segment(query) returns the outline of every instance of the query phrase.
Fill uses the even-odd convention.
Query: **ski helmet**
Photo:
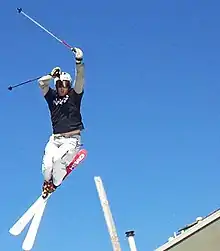
[[[63,81],[68,81],[71,88],[72,84],[72,79],[70,74],[66,72],[63,72],[61,73],[59,78],[55,78],[54,80],[55,88],[56,86],[56,82],[60,80],[60,81],[65,82]]]

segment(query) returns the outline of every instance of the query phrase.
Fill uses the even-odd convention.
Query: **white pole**
[[[121,249],[115,225],[112,215],[107,197],[102,181],[100,177],[94,177],[95,182],[99,197],[100,201],[104,214],[105,219],[110,237],[113,249],[113,251],[121,251]]]
[[[135,245],[134,234],[135,236],[134,231],[129,231],[125,233],[127,238],[128,238],[129,246],[131,251],[137,251],[136,244]]]

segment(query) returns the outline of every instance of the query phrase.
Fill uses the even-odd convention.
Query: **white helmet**
[[[63,72],[61,73],[59,79],[57,76],[54,80],[54,83],[56,87],[56,83],[58,80],[65,81],[69,81],[70,82],[70,86],[72,86],[72,79],[70,74],[66,72]]]
[[[62,81],[66,80],[64,81],[70,81],[68,82],[72,83],[72,79],[70,74],[66,72],[62,72],[60,76],[60,80]]]

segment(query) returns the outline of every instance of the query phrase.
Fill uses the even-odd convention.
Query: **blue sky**
[[[112,250],[93,177],[98,176],[102,177],[108,196],[123,250],[129,250],[124,232],[131,229],[136,231],[136,241],[138,249],[152,251],[165,242],[170,235],[180,227],[192,221],[198,216],[204,216],[219,207],[220,172],[219,167],[220,129],[219,102],[220,81],[219,60],[220,56],[219,13],[220,2],[216,0],[154,1],[99,1],[32,1],[23,0],[4,3],[4,9],[0,17],[1,29],[0,51],[1,59],[1,169],[0,246],[3,251],[20,250],[25,233],[16,238],[9,235],[8,230],[38,196],[42,185],[41,162],[45,145],[51,133],[51,128],[47,106],[36,83],[21,87],[9,92],[6,87],[48,73],[54,66],[59,66],[66,71],[74,73],[74,61],[71,52],[23,16],[16,13],[16,7],[22,7],[25,12],[72,45],[81,47],[84,51],[86,68],[86,84],[82,107],[82,112],[86,129],[83,134],[83,143],[89,153],[86,161],[78,168],[49,201],[33,251],[60,250]]]

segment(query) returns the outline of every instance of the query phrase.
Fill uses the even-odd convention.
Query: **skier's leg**
[[[59,186],[62,182],[67,172],[66,173],[66,168],[80,149],[81,143],[81,136],[79,135],[73,135],[73,136],[66,138],[64,138],[62,139],[63,143],[59,148],[57,158],[55,157],[54,161],[53,170],[53,183],[55,186]]]
[[[49,182],[52,178],[52,174],[54,158],[58,153],[58,147],[55,143],[53,137],[54,136],[51,136],[45,148],[44,153],[42,164],[42,173],[45,181]]]
[[[53,170],[54,158],[58,153],[58,151],[59,143],[54,140],[54,136],[52,135],[46,145],[43,158],[42,167],[42,173],[44,178],[44,182],[42,188],[42,197],[45,198],[52,192],[55,190],[54,183],[53,185],[52,178]]]

